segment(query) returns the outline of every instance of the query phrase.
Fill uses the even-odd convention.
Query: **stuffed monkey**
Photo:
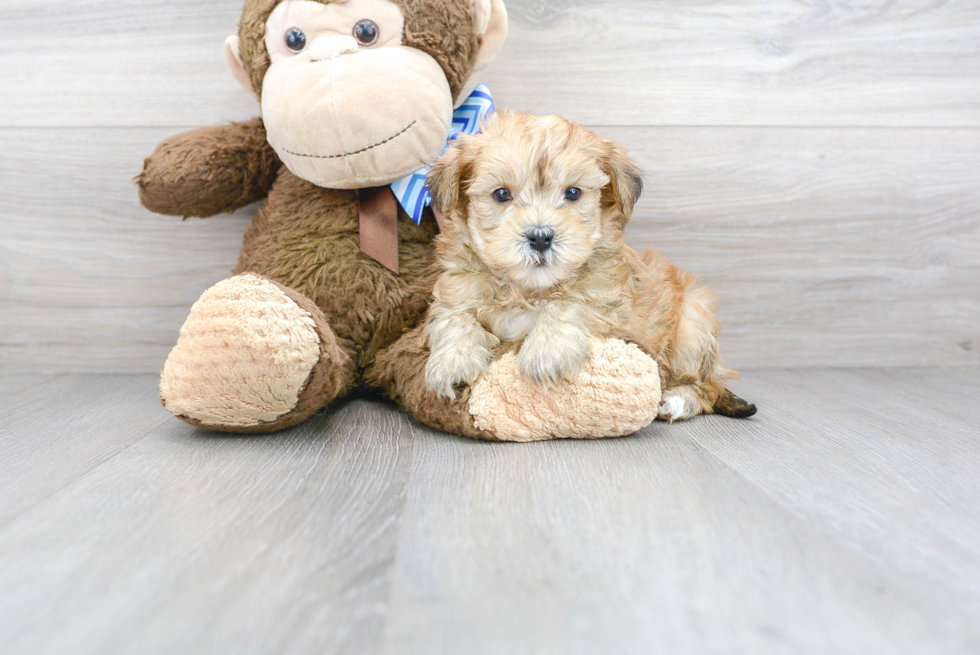
[[[247,230],[235,275],[207,290],[195,304],[162,371],[160,394],[164,407],[186,422],[206,429],[241,433],[272,432],[293,426],[334,401],[366,389],[384,390],[418,419],[434,427],[476,438],[525,440],[558,437],[599,437],[632,432],[655,418],[660,380],[655,362],[625,338],[598,345],[593,358],[591,384],[570,384],[558,395],[523,385],[504,361],[454,402],[442,400],[426,388],[423,374],[427,353],[419,331],[437,274],[433,243],[439,225],[428,208],[417,225],[398,206],[387,187],[435,159],[445,146],[456,101],[470,75],[494,59],[507,33],[506,10],[501,0],[246,0],[238,34],[225,41],[225,57],[234,75],[261,102],[261,119],[179,134],[160,143],[137,179],[142,204],[154,212],[178,216],[208,217],[266,199]],[[577,401],[587,397],[594,401],[584,410]]]

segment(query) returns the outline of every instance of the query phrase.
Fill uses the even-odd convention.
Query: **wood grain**
[[[339,406],[282,435],[240,438],[197,431],[167,416],[155,400],[156,376],[59,376],[22,379],[0,375],[0,448],[7,456],[0,461],[0,651],[7,653],[345,653],[370,654],[717,652],[748,654],[974,654],[980,644],[980,518],[974,509],[980,504],[980,367],[755,371],[735,391],[759,405],[760,413],[748,422],[709,416],[674,425],[658,423],[631,437],[593,442],[488,444],[433,433],[390,406],[364,401]],[[36,404],[55,397],[41,417]]]
[[[354,404],[280,436],[257,438],[206,434],[170,418],[160,426],[162,409],[147,401],[132,417],[149,434],[118,454],[93,439],[104,432],[121,441],[136,427],[116,419],[117,396],[89,402],[87,411],[102,422],[75,423],[77,444],[105,463],[41,500],[32,487],[17,491],[21,505],[41,503],[32,511],[0,526],[0,648],[6,653],[74,652],[207,653],[377,653],[390,585],[397,530],[415,429],[393,410]],[[38,454],[29,472],[53,484],[44,454],[58,454],[58,429],[39,426],[29,432]],[[135,384],[133,378],[110,378],[115,387],[130,385],[147,395],[155,391],[156,377],[146,375]],[[52,425],[75,420],[72,409],[57,408],[49,418]],[[90,395],[76,379],[77,403]]]
[[[713,286],[722,297],[723,351],[736,367],[968,364],[980,363],[980,49],[980,8],[966,1],[917,0],[904,3],[811,3],[716,0],[691,4],[610,1],[510,0],[512,34],[501,58],[481,79],[491,83],[501,105],[578,119],[628,146],[647,171],[647,190],[629,232],[634,246],[655,246]],[[141,210],[130,180],[157,142],[181,128],[251,117],[258,107],[225,71],[219,46],[237,22],[240,3],[10,0],[0,10],[0,180],[0,370],[157,372],[193,300],[232,268],[250,213],[182,223]],[[56,47],[37,48],[38,26]]]
[[[474,653],[718,652],[741,653],[886,653],[971,652],[980,636],[972,617],[980,608],[980,522],[972,508],[978,499],[977,402],[971,406],[972,425],[948,418],[928,405],[953,385],[934,372],[935,383],[910,402],[872,402],[892,397],[892,380],[919,374],[913,371],[875,372],[831,371],[753,372],[737,391],[761,407],[757,420],[739,422],[710,417],[672,426],[657,423],[631,439],[579,444],[547,443],[535,449],[472,445],[454,440],[430,440],[417,449],[412,471],[426,482],[410,486],[398,556],[399,574],[387,643],[389,653],[451,652],[447,644],[472,643]],[[965,390],[980,396],[977,371],[969,368]]]
[[[817,129],[648,129],[610,128],[599,131],[630,147],[647,174],[645,197],[627,233],[634,247],[652,246],[668,254],[678,265],[703,277],[721,296],[723,350],[735,364],[753,366],[828,366],[962,364],[980,363],[980,221],[980,132],[955,130]]]
[[[956,130],[697,128],[600,128],[600,133],[628,145],[647,173],[646,190],[628,232],[632,246],[658,248],[711,285],[722,296],[723,350],[731,364],[744,368],[794,366],[980,364],[980,145],[980,131]],[[173,128],[0,129],[0,175],[7,191],[0,199],[0,370],[158,372],[191,306],[203,290],[229,274],[254,207],[236,215],[189,221],[154,215],[139,207],[132,181],[144,157]]]
[[[158,371],[193,303],[206,288],[229,275],[236,262],[243,234],[254,210],[204,221],[158,216],[141,208],[132,178],[142,169],[142,160],[173,129],[42,130],[0,129],[0,177],[6,181],[0,205],[0,370],[11,367],[31,371]]]
[[[980,7],[969,0],[921,0],[860,2],[717,0],[689,3],[636,0],[508,0],[512,33],[498,61],[478,78],[489,83],[502,104],[542,114],[559,114],[593,125],[980,126]],[[7,0],[0,8],[0,126],[193,126],[253,117],[258,107],[225,70],[221,52],[224,38],[236,30],[241,2],[202,3],[191,0],[85,0]]]
[[[39,502],[79,480],[100,464],[123,452],[169,418],[166,410],[150,411],[158,395],[146,383],[134,387],[126,378],[89,376],[83,380],[76,376],[60,376],[45,380],[33,379],[9,389],[1,383],[4,401],[0,410],[0,501],[0,527],[7,524]],[[50,411],[56,402],[58,411]],[[38,469],[43,469],[45,475],[38,475]],[[14,380],[9,375],[0,380]],[[91,409],[100,406],[98,413]]]
[[[228,437],[199,432],[169,417],[156,400],[157,373],[194,299],[231,270],[253,208],[202,222],[155,216],[140,208],[131,179],[159,140],[182,129],[253,117],[258,107],[225,70],[220,45],[237,24],[241,2],[201,3],[188,0],[8,0],[0,5],[0,369],[0,529],[0,651],[7,653],[600,653],[975,653],[980,651],[980,439],[980,4],[966,0],[889,2],[508,0],[512,34],[498,62],[475,80],[489,83],[501,106],[571,117],[628,146],[647,173],[647,188],[628,233],[634,247],[654,246],[710,284],[722,296],[723,350],[731,364],[748,371],[736,391],[762,408],[750,422],[708,417],[677,425],[656,424],[630,439],[498,446],[435,434],[389,406],[363,401],[335,407],[291,431],[271,437]],[[797,367],[935,365],[972,367],[821,370]],[[75,371],[147,372],[144,376],[37,375]]]

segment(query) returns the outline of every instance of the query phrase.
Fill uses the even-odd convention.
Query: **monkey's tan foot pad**
[[[194,305],[166,362],[161,376],[160,395],[165,407],[184,421],[208,429],[233,432],[273,432],[298,423],[328,403],[343,387],[343,373],[347,366],[347,357],[337,346],[334,336],[321,312],[306,298],[258,275],[243,274],[221,282],[205,292]]]
[[[491,433],[500,440],[524,442],[560,438],[585,439],[628,435],[647,426],[657,417],[661,394],[660,376],[657,362],[634,345],[618,339],[592,340],[592,355],[590,361],[574,378],[547,390],[521,375],[517,370],[517,353],[505,354],[491,364],[489,369],[472,388],[469,403],[469,411],[477,428]]]

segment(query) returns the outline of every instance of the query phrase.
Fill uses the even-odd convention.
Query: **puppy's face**
[[[596,247],[610,232],[621,229],[640,191],[640,173],[617,147],[573,123],[556,117],[537,117],[506,113],[495,116],[481,134],[462,138],[434,168],[429,182],[438,206],[445,212],[486,267],[512,284],[529,291],[545,290],[567,281],[592,256]]]

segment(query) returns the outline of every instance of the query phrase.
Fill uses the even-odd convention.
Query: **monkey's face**
[[[445,145],[452,119],[453,99],[445,73],[435,59],[420,50],[403,45],[404,16],[400,7],[388,0],[351,0],[326,4],[305,0],[286,0],[277,6],[266,22],[265,43],[271,62],[262,84],[261,105],[269,142],[288,169],[298,176],[322,187],[348,189],[387,185],[431,162]]]

